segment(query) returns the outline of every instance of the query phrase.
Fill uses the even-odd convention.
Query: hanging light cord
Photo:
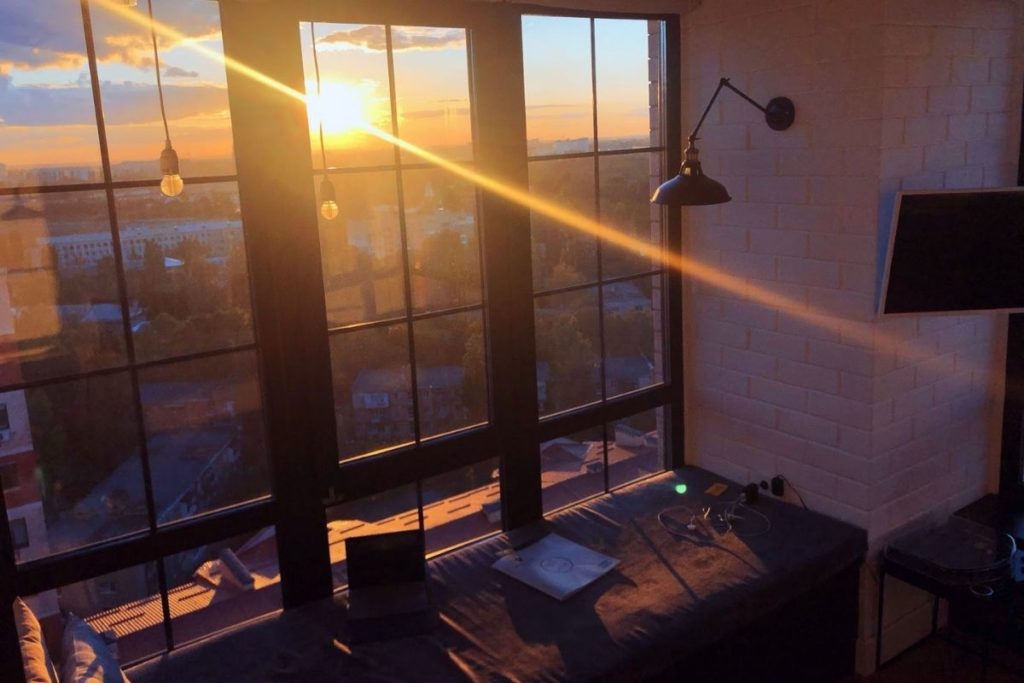
[[[325,173],[327,170],[327,163],[325,149],[323,119],[324,115],[323,108],[323,103],[321,97],[321,81],[315,33],[315,24],[311,20],[310,25],[310,31],[312,46],[312,52],[316,78],[318,109],[319,129],[319,139],[323,166]]]
[[[165,108],[160,69],[160,65],[155,28],[152,0],[147,0],[150,21],[151,35],[156,73],[157,84],[161,114],[164,128],[167,145],[170,146],[170,139],[168,123]]]

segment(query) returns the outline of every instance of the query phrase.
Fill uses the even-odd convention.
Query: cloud
[[[401,115],[405,119],[422,119],[437,118],[453,114],[460,116],[470,115],[470,108],[456,108],[454,109],[446,109],[418,110],[405,112]]]
[[[78,86],[52,88],[39,86],[12,86],[10,76],[0,75],[0,117],[6,126],[48,126],[91,125],[95,123],[94,107],[91,88]],[[150,123],[159,120],[158,95],[154,84],[127,83],[104,83],[102,87],[105,121],[109,125]],[[165,85],[164,90],[168,116],[172,120],[190,117],[218,115],[228,109],[227,94],[224,88],[206,85],[198,86]]]
[[[168,65],[164,70],[163,77],[168,78],[196,78],[200,75],[195,71],[189,71],[176,66],[172,66]]]
[[[0,72],[8,72],[12,69],[77,68],[86,62],[80,0],[3,0],[3,20],[0,24]],[[148,30],[144,27],[114,15],[97,3],[91,5],[97,59],[102,62],[120,62],[142,68],[152,66],[152,47]],[[189,38],[203,38],[218,35],[220,31],[218,4],[204,0],[154,0],[154,12],[157,20],[169,25]],[[160,36],[157,41],[162,50],[170,49],[176,42]],[[136,11],[145,12],[141,5]]]
[[[394,51],[429,50],[437,50],[453,48],[461,48],[465,46],[465,31],[460,29],[416,28],[402,28],[392,27],[392,42]],[[382,51],[386,49],[387,43],[384,26],[366,25],[351,29],[336,31],[318,39],[318,44],[345,46],[372,51]]]

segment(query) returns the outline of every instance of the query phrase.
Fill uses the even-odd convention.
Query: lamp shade
[[[662,184],[655,191],[651,199],[653,203],[670,206],[692,206],[722,204],[731,201],[731,197],[723,185],[703,173],[699,158],[699,153],[691,141],[685,152],[685,159],[678,175]]]

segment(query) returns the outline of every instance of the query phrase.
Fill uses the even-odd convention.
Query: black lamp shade
[[[679,175],[667,181],[658,187],[651,199],[653,203],[669,206],[694,206],[719,204],[731,201],[731,197],[724,186],[703,173],[700,162],[694,159],[687,159],[683,164]]]

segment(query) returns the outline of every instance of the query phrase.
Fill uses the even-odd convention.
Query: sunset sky
[[[8,167],[74,165],[98,167],[99,155],[78,0],[4,0],[4,22],[0,23],[0,163]],[[208,0],[156,0],[155,16],[190,38],[181,43],[160,39],[160,55],[172,137],[182,159],[230,159],[232,145],[223,65],[189,48],[192,42],[222,52],[217,4]],[[461,29],[393,27],[400,134],[404,138],[432,150],[467,149],[471,139],[465,32]],[[360,163],[374,156],[374,144],[382,155],[391,153],[368,136],[353,133],[353,124],[365,120],[388,131],[391,125],[383,26],[316,24],[324,93],[322,108],[312,96],[311,129],[323,110],[328,138],[329,164]],[[547,140],[592,136],[589,21],[581,19],[528,17],[523,21],[529,138]],[[116,17],[95,3],[92,8],[104,109],[113,162],[150,161],[158,157],[163,144],[149,35],[144,28]],[[647,134],[647,22],[599,20],[596,27],[599,119],[602,138]],[[307,67],[307,93],[315,93],[308,23],[296,28]]]

